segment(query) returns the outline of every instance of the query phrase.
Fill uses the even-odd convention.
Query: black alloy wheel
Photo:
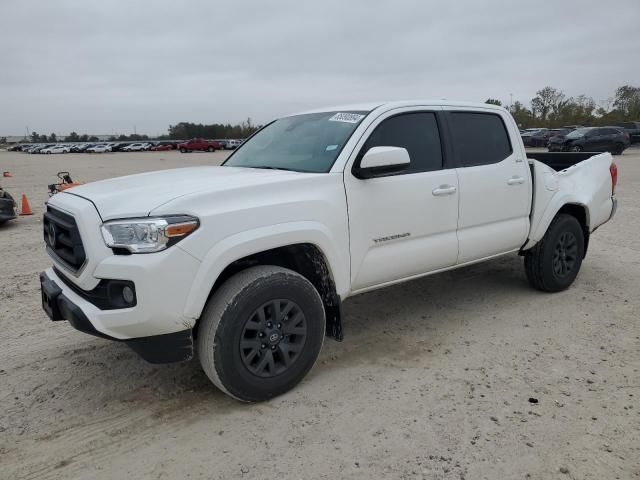
[[[295,302],[285,299],[277,299],[262,305],[248,318],[244,326],[240,342],[240,352],[244,366],[253,374],[260,377],[272,377],[282,374],[295,363],[304,346],[307,335],[307,322],[304,314],[300,308]]]
[[[553,273],[559,278],[565,278],[572,272],[577,260],[578,250],[576,236],[570,231],[561,232],[554,249],[553,260]]]

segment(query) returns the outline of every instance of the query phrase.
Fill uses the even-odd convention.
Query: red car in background
[[[170,144],[158,144],[151,148],[152,151],[163,151],[172,150],[173,148],[174,147]]]
[[[195,151],[205,151],[212,152],[221,148],[221,144],[216,141],[206,140],[202,138],[195,138],[183,143],[178,144],[178,149],[183,153]]]

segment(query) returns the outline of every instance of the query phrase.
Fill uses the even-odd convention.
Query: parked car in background
[[[112,146],[112,151],[115,152],[119,151],[123,151],[124,148],[134,143],[132,142],[117,142],[119,143],[114,143]]]
[[[89,145],[90,144],[82,143],[77,143],[72,145],[71,145],[70,149],[72,153],[79,153],[85,150]]]
[[[133,143],[131,144],[126,146],[121,149],[123,151],[129,152],[138,151],[143,151],[147,149],[147,144],[145,143]]]
[[[42,150],[55,146],[55,144],[48,144],[44,145],[39,145],[29,150],[29,153],[34,154],[43,152],[42,151]]]
[[[549,136],[547,144],[547,148],[549,148],[549,151],[561,151],[562,140],[566,137],[566,135],[575,130],[571,128],[560,128],[558,129],[551,129],[552,135]]]
[[[227,149],[232,150],[240,146],[243,142],[243,140],[237,139],[230,139],[226,141],[225,149]]]
[[[547,142],[550,135],[550,130],[545,128],[543,129],[538,129],[526,132],[520,135],[525,146],[526,147],[543,147],[547,145]]]
[[[620,122],[613,125],[623,128],[625,132],[629,135],[631,143],[640,143],[640,122]]]
[[[555,137],[549,140],[548,151],[597,152],[610,152],[615,155],[620,155],[630,144],[629,136],[622,128],[614,126],[608,126],[606,127],[585,127],[574,130],[563,137]]]
[[[178,148],[182,153],[186,153],[194,151],[205,151],[212,152],[221,148],[221,146],[219,142],[211,140],[206,140],[202,138],[195,138],[186,142],[178,144]]]
[[[172,144],[160,143],[156,145],[155,145],[150,149],[153,151],[165,151],[172,150],[173,148]]]
[[[99,153],[110,152],[113,150],[112,149],[111,145],[107,144],[98,144],[93,146],[86,149],[87,154],[88,153]]]
[[[0,225],[1,225],[8,221],[16,218],[16,211],[17,205],[15,201],[11,195],[0,187]]]
[[[48,154],[58,154],[60,153],[65,154],[70,152],[70,147],[65,145],[56,145],[42,149],[39,153]]]

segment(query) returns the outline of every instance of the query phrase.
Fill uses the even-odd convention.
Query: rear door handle
[[[458,189],[454,186],[446,184],[441,185],[432,191],[433,196],[441,196],[450,195],[454,194],[457,190]]]
[[[523,184],[525,180],[523,177],[515,176],[511,178],[507,181],[508,186],[509,185],[514,185]]]

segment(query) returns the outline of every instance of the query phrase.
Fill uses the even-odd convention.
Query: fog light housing
[[[134,304],[135,302],[135,295],[131,287],[127,285],[123,287],[122,292],[122,296],[126,304],[130,306]]]
[[[137,297],[134,282],[123,280],[103,280],[106,282],[108,302],[109,306],[108,309],[127,308],[131,308],[137,306]]]

